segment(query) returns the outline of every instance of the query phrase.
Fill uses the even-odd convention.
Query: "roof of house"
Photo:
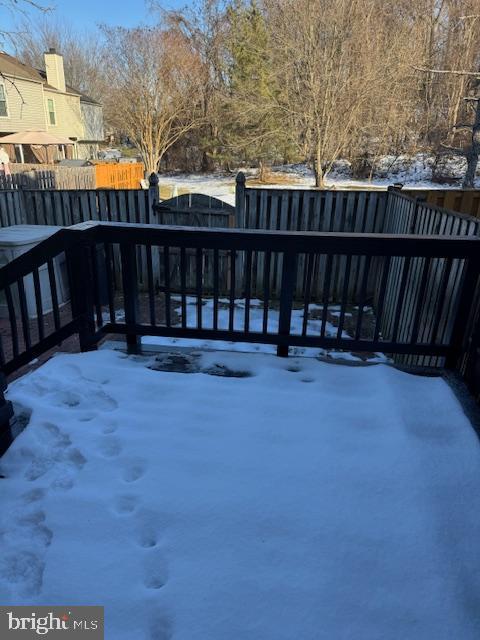
[[[102,106],[101,103],[94,99],[81,92],[77,91],[76,91],[80,96],[80,101],[86,103],[88,103],[94,105]]]
[[[36,69],[26,64],[4,52],[0,52],[0,73],[7,75],[43,83],[45,85],[45,80]]]
[[[54,91],[59,91],[47,82],[45,71],[37,69],[29,65],[23,63],[18,59],[4,52],[0,51],[0,74],[42,83],[46,89]],[[79,96],[81,101],[92,104],[99,105],[101,104],[73,87],[66,85],[66,89],[67,93]]]

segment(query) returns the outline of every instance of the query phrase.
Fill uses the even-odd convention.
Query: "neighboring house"
[[[0,52],[0,135],[29,131],[45,131],[72,140],[72,145],[60,150],[62,154],[72,155],[73,149],[73,157],[90,159],[98,157],[99,145],[104,139],[102,105],[65,84],[63,57],[51,48],[45,55],[45,71],[36,69],[3,52]],[[31,152],[36,158],[24,158],[28,162],[41,160],[45,150],[36,150],[32,148]]]

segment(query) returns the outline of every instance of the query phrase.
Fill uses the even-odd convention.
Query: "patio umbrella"
[[[0,138],[0,145],[4,143],[20,145],[22,160],[23,158],[23,152],[22,145],[44,146],[48,160],[47,146],[69,145],[73,144],[72,140],[66,137],[57,136],[44,131],[25,131],[11,134],[1,137]]]
[[[7,135],[0,138],[0,144],[4,143],[13,144],[40,145],[43,146],[73,144],[72,140],[66,137],[56,136],[43,131],[26,131]]]

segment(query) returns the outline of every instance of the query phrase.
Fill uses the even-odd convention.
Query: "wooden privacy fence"
[[[429,204],[441,207],[478,218],[480,218],[480,190],[476,189],[430,189],[404,188],[403,191],[413,197],[418,197],[423,199]]]
[[[300,231],[371,233],[381,233],[383,229],[388,191],[350,191],[268,188],[245,188],[245,175],[239,174],[237,178],[236,193],[236,204],[237,228]]]
[[[0,175],[0,189],[93,189],[96,187],[95,170],[94,166],[80,167],[64,167],[53,164],[44,164],[40,165],[32,164],[22,164],[10,163],[11,176]]]
[[[12,189],[0,191],[0,227],[3,227],[27,223],[27,214],[25,208],[23,193],[21,191]]]
[[[95,165],[82,167],[69,167],[56,164],[28,164],[12,163],[9,165],[11,172],[10,176],[0,175],[0,189],[60,189],[65,190],[88,189],[140,189],[141,181],[144,177],[144,165],[140,163],[95,163]]]
[[[428,262],[420,259],[408,260],[401,257],[393,257],[389,277],[391,281],[389,286],[390,294],[385,301],[386,310],[382,327],[384,334],[394,330],[404,335],[413,330],[412,323],[407,320],[408,309],[416,306],[419,299],[424,299],[426,303],[424,308],[421,326],[423,334],[433,336],[446,328],[446,315],[441,312],[440,298],[452,299],[459,287],[463,274],[462,264],[458,261],[438,258]],[[418,198],[414,198],[396,189],[391,189],[385,216],[384,233],[403,233],[436,236],[470,237],[480,235],[480,220],[431,205]],[[412,357],[396,359],[408,363],[438,365],[437,359],[432,358],[412,359]],[[402,299],[405,317],[396,319],[393,314],[397,298]]]
[[[476,237],[444,237],[339,233],[300,233],[225,229],[216,230],[109,223],[88,223],[63,230],[0,269],[0,293],[7,311],[7,328],[1,337],[0,365],[7,375],[71,335],[78,334],[82,350],[90,348],[106,333],[124,334],[130,347],[137,347],[140,336],[147,335],[250,342],[277,345],[279,355],[287,355],[289,345],[398,354],[413,354],[446,358],[448,366],[454,366],[465,351],[470,310],[477,286],[480,264],[480,240]],[[415,260],[430,265],[439,260],[446,266],[457,264],[461,274],[456,288],[438,287],[433,313],[442,320],[434,332],[424,332],[424,320],[429,301],[423,296],[418,296],[410,307],[390,278],[393,258],[399,258],[411,265]],[[252,270],[254,252],[264,254],[263,267],[266,273],[271,267],[273,254],[281,255],[281,292],[278,304],[273,300],[266,275],[261,307],[261,326],[253,325]],[[336,300],[338,322],[333,328],[329,323],[332,264],[335,256],[344,259],[343,288]],[[347,293],[355,256],[364,259],[364,267],[354,303],[357,309],[355,321],[347,332],[347,319],[350,300]],[[382,265],[375,275],[379,283],[373,324],[366,322],[367,303],[365,292],[369,271],[376,257]],[[66,261],[71,302],[62,308],[59,302],[57,263]],[[319,294],[314,296],[312,287],[313,263],[323,258],[326,262]],[[307,264],[303,297],[296,301],[294,291],[301,256]],[[195,283],[186,283],[186,252],[195,253]],[[143,255],[147,265],[147,292],[140,292],[137,270]],[[221,297],[221,259],[228,261],[228,297]],[[393,296],[393,322],[388,332],[383,329],[388,310],[385,301]],[[154,248],[161,251],[160,282],[155,286]],[[292,327],[291,318],[295,307],[303,311],[303,327]],[[26,294],[27,288],[34,289],[35,313],[30,313]],[[241,279],[237,278],[236,255],[243,254]],[[172,270],[171,259],[177,252],[180,257],[180,270]],[[115,280],[116,254],[120,261],[120,280]],[[207,297],[211,299],[211,308],[203,307]],[[53,322],[45,323],[46,314],[51,314]],[[245,299],[240,309],[237,303],[239,296]],[[423,283],[424,268],[417,278]]]
[[[243,173],[237,177],[236,207],[237,227],[246,228],[306,231],[466,236],[480,235],[480,220],[429,204],[420,197],[414,198],[393,187],[386,191],[323,191],[303,189],[272,189],[246,188]],[[352,275],[349,279],[347,293],[351,300],[355,299],[362,284],[362,276],[366,257],[352,256]],[[343,281],[345,258],[337,256],[332,259],[331,293],[334,298],[339,296],[344,286]],[[366,282],[366,296],[373,303],[378,295],[380,261],[379,257],[372,257],[369,276]],[[271,290],[278,293],[280,288],[281,256],[275,256],[270,273]],[[400,286],[403,263],[399,257],[393,257],[390,273],[391,283],[390,292],[395,290],[394,284]],[[424,295],[433,290],[435,282],[443,273],[438,262],[429,267]],[[308,266],[301,256],[294,293],[298,296],[302,296]],[[324,257],[311,264],[312,281],[318,290],[321,275],[326,270],[326,261]],[[387,311],[382,329],[386,333],[391,330],[394,320],[391,310],[394,300],[388,297],[385,301]],[[406,276],[404,298],[409,299],[420,293],[414,291],[412,281],[417,282],[414,277]],[[262,256],[252,255],[254,272],[262,274]],[[449,271],[448,281],[450,287],[458,274],[458,265],[453,265]],[[415,273],[420,268],[418,263],[414,262],[407,267]],[[258,284],[259,292],[263,285],[260,277]],[[432,325],[437,325],[437,319],[431,319]]]
[[[29,189],[0,191],[0,223],[2,227],[14,224],[31,224],[68,226],[89,220],[93,220],[151,223],[153,215],[153,206],[158,198],[158,188],[154,186],[148,189],[90,189],[68,190],[35,190]]]
[[[480,217],[480,190],[437,190],[397,189],[390,187],[388,191],[351,190],[347,191],[333,190],[250,188],[245,187],[245,176],[240,173],[237,177],[236,194],[237,226],[244,228],[326,231],[379,232],[388,231],[388,225],[392,223],[387,204],[396,207],[398,202],[388,193],[401,193],[410,200],[420,203],[414,223],[419,227],[424,214],[430,217],[430,212],[436,212],[434,225],[438,223],[442,213],[447,215],[463,213],[466,217],[462,220]]]
[[[228,228],[236,226],[235,208],[228,204],[214,197],[202,194],[184,194],[170,199],[155,203],[154,208],[157,224],[168,225],[196,226],[201,227]]]
[[[125,189],[139,189],[141,180],[143,179],[145,171],[143,163],[100,163],[96,162],[94,167],[95,171],[95,188]]]
[[[67,226],[90,220],[111,221],[131,223],[154,223],[222,228],[229,227],[305,232],[402,233],[453,235],[479,234],[479,221],[415,199],[396,189],[383,192],[365,191],[319,191],[303,189],[268,189],[246,188],[244,177],[240,173],[237,180],[236,209],[210,196],[189,194],[158,203],[158,187],[154,179],[149,190],[82,190],[66,191],[30,190],[0,192],[0,220],[3,226],[23,223]],[[264,254],[253,251],[252,256],[251,295],[261,298],[264,287],[264,278],[268,274],[270,295],[278,297],[281,289],[282,255],[273,253],[267,274],[264,269]],[[312,294],[317,297],[321,292],[321,278],[327,267],[326,256],[320,256],[310,263],[300,255],[294,294],[299,298],[303,295],[307,273],[311,270]],[[355,299],[361,289],[365,257],[353,256],[347,292],[351,300]],[[335,255],[332,259],[330,291],[332,299],[338,298],[344,289],[343,277],[345,257]],[[379,259],[374,256],[366,286],[366,298],[373,301],[379,283],[374,275],[378,270]],[[196,264],[194,254],[186,251],[186,282],[194,281]],[[139,280],[144,289],[147,282],[147,264],[144,258],[139,265]],[[228,282],[230,266],[221,258],[221,283]],[[400,262],[394,258],[390,278],[401,278]],[[243,271],[244,254],[238,253],[236,269],[238,279]],[[172,270],[180,271],[180,256],[178,252],[171,256]],[[162,264],[163,257],[161,250],[153,250],[153,264]],[[405,296],[414,295],[407,279]],[[390,303],[388,297],[385,303],[389,309]],[[115,267],[119,273],[118,259]]]

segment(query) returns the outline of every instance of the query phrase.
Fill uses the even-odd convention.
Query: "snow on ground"
[[[397,640],[401,638],[420,640],[473,640],[479,638],[480,574],[480,453],[478,440],[449,387],[441,378],[419,378],[383,365],[356,367],[329,364],[306,358],[282,359],[263,354],[200,353],[190,358],[192,374],[161,371],[158,361],[102,350],[92,353],[59,355],[9,386],[8,398],[32,410],[31,422],[0,462],[0,541],[0,603],[7,604],[105,604],[107,640],[293,640]]]
[[[142,345],[170,346],[248,352],[276,353],[276,346],[272,345],[213,340],[159,337],[155,336],[143,336]],[[371,362],[388,362],[387,356],[379,352],[360,357],[348,352],[302,347],[290,347],[290,354],[300,356],[327,356],[331,358],[358,361],[366,358]],[[258,299],[250,299],[249,328],[251,332],[263,332],[263,302]],[[324,310],[322,305],[310,303],[308,308],[307,335],[320,335],[322,322],[320,311]],[[197,328],[197,298],[193,296],[186,296],[186,328]],[[202,298],[202,328],[213,329],[214,305],[212,298]],[[234,303],[234,330],[243,331],[245,326],[245,299],[236,299]],[[219,298],[218,330],[229,330],[229,299]],[[292,309],[291,324],[291,335],[302,335],[304,313],[303,309]],[[267,333],[278,333],[279,321],[279,310],[271,307],[268,312]],[[327,320],[325,327],[325,336],[336,338],[338,327]],[[340,305],[328,305],[328,317],[339,318],[341,311]],[[177,314],[181,316],[181,297],[173,296],[172,301]],[[373,309],[367,306],[364,310],[364,324],[373,317]],[[342,331],[342,338],[352,338],[346,331]],[[181,326],[180,318],[174,326]],[[121,320],[125,319],[123,314],[116,319]],[[345,316],[353,316],[348,311]]]
[[[376,172],[371,179],[353,179],[351,175],[351,165],[345,161],[338,161],[326,181],[327,187],[343,189],[350,188],[385,188],[396,182],[402,182],[406,188],[437,189],[461,187],[461,179],[465,171],[465,158],[454,156],[446,158],[443,163],[443,175],[449,179],[442,182],[432,180],[432,173],[434,166],[434,158],[426,154],[418,154],[414,156],[385,156],[377,161]],[[182,190],[214,196],[230,204],[235,205],[235,174],[229,175],[217,172],[209,174],[160,174],[161,184],[166,184],[174,188],[179,192]],[[303,164],[295,164],[274,167],[273,172],[292,179],[293,183],[269,184],[261,185],[266,188],[271,187],[290,189],[309,187],[314,187],[314,175],[312,169]],[[258,173],[253,169],[241,169],[249,176]]]
[[[160,186],[165,184],[177,190],[171,195],[178,195],[179,191],[185,190],[191,193],[199,193],[214,196],[232,205],[235,205],[235,175],[226,176],[221,173],[212,173],[210,174],[159,174]]]

